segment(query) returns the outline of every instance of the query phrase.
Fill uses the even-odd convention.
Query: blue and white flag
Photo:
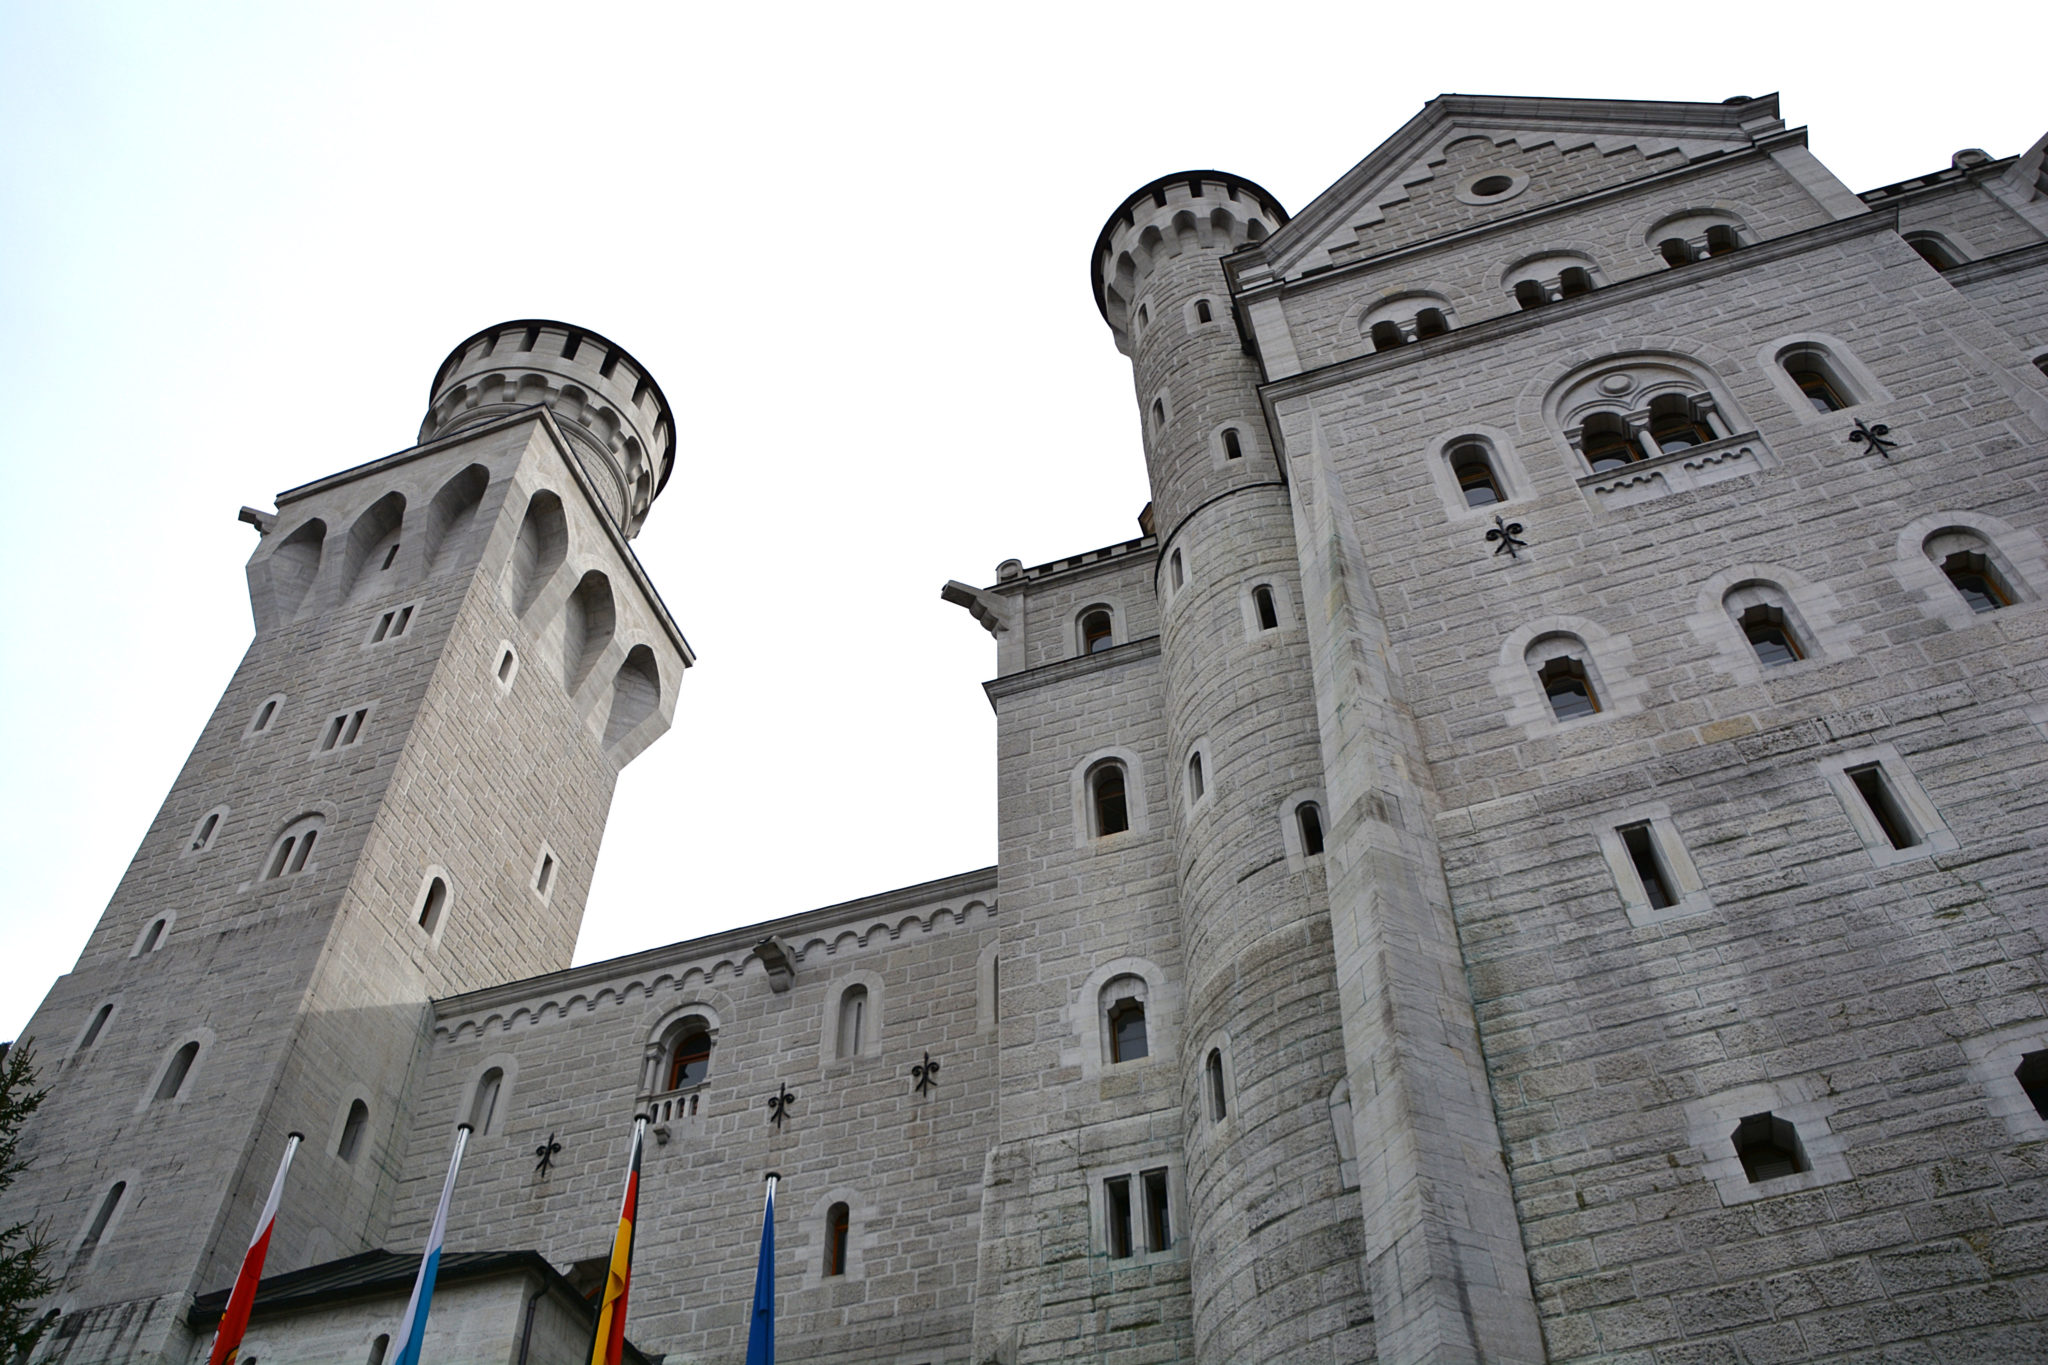
[[[745,1365],[774,1365],[774,1247],[773,1216],[775,1192],[779,1176],[771,1172],[766,1179],[767,1191]]]
[[[458,1127],[454,1152],[407,1309],[397,1334],[401,1346],[391,1365],[420,1365],[424,1335],[444,1240],[451,1197],[471,1128],[467,1123]]]

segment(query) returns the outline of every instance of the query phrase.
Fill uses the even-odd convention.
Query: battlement
[[[418,439],[423,442],[523,408],[545,403],[575,445],[607,508],[628,538],[636,535],[673,468],[674,426],[671,408],[650,373],[621,347],[594,332],[557,321],[522,318],[479,331],[453,350],[438,370]]]
[[[1098,307],[1116,335],[1119,350],[1130,351],[1130,317],[1140,286],[1161,260],[1195,249],[1226,253],[1263,238],[1288,221],[1289,214],[1274,196],[1247,178],[1212,170],[1184,171],[1154,180],[1128,196],[1103,226],[1091,257],[1091,281]]]

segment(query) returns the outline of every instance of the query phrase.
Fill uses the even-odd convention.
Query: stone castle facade
[[[629,1334],[646,1358],[734,1363],[743,1355],[764,1171],[777,1170],[782,1354],[826,1362],[1743,1360],[2048,1355],[2048,1010],[2041,942],[2048,877],[2048,141],[1858,195],[1833,178],[1769,98],[1698,104],[1442,96],[1296,216],[1239,176],[1189,171],[1142,187],[1112,213],[1091,256],[1095,299],[1133,369],[1153,494],[1138,539],[943,591],[995,637],[999,862],[989,869],[602,963],[568,966],[617,771],[667,728],[692,653],[629,548],[679,452],[661,388],[616,344],[554,321],[510,322],[470,337],[441,368],[416,446],[280,495],[248,569],[257,636],[79,961],[30,1026],[53,1094],[25,1140],[35,1162],[0,1214],[47,1219],[63,1276],[42,1361],[188,1361],[201,1353],[288,1132],[304,1132],[246,1353],[259,1361],[374,1362],[388,1346],[459,1123],[473,1123],[427,1357],[533,1363],[578,1360],[593,1269],[608,1249],[633,1115],[651,1116]]]

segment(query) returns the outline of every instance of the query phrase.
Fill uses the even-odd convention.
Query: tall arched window
[[[869,993],[866,985],[853,985],[841,995],[837,1035],[837,1057],[850,1058],[860,1054],[867,1037],[869,1000]]]
[[[336,1147],[336,1154],[343,1162],[352,1163],[358,1153],[367,1125],[369,1114],[366,1103],[359,1097],[351,1104]]]
[[[1453,447],[1448,455],[1453,475],[1468,507],[1481,507],[1504,501],[1505,491],[1486,446],[1477,441],[1464,441]]]
[[[1147,1029],[1145,1003],[1146,987],[1142,979],[1133,976],[1115,978],[1103,988],[1104,1012],[1110,1063],[1120,1063],[1138,1060],[1149,1056],[1149,1041]]]
[[[1197,751],[1189,756],[1187,785],[1190,804],[1200,801],[1205,793],[1205,778],[1201,753]]]
[[[1295,810],[1304,856],[1320,855],[1324,850],[1324,834],[1319,806],[1313,802],[1303,802]]]
[[[1233,427],[1224,429],[1222,437],[1227,459],[1239,459],[1243,457],[1243,451],[1238,430]]]
[[[1212,315],[1211,306],[1208,300],[1205,298],[1196,300],[1195,309],[1197,321],[1205,324],[1212,321]]]
[[[117,1182],[109,1188],[73,1258],[74,1264],[82,1263],[90,1258],[105,1233],[117,1210],[125,1193],[126,1183]]]
[[[93,1046],[111,1015],[113,1008],[111,1002],[102,1005],[94,1015],[79,1043],[78,1047],[80,1051]]]
[[[385,1365],[386,1357],[390,1339],[388,1334],[380,1334],[373,1340],[366,1365]]]
[[[178,1097],[187,1079],[200,1050],[200,1044],[196,1041],[188,1041],[177,1050],[162,1075],[153,1097],[155,1101],[173,1100]]]
[[[1207,1057],[1204,1070],[1205,1086],[1209,1115],[1211,1122],[1221,1122],[1227,1115],[1227,1105],[1225,1096],[1223,1059],[1220,1050],[1212,1048]]]
[[[1577,658],[1563,656],[1547,660],[1538,671],[1538,677],[1556,719],[1562,721],[1593,715],[1600,710],[1599,701],[1583,662]]]
[[[1254,611],[1261,631],[1277,629],[1278,625],[1276,605],[1272,590],[1268,585],[1257,585],[1252,592]]]
[[[142,940],[138,955],[144,955],[156,951],[161,945],[169,922],[164,918],[159,918],[151,923]]]
[[[827,1278],[846,1274],[848,1244],[850,1232],[850,1208],[846,1202],[835,1202],[827,1212],[823,1273]]]
[[[1125,770],[1121,764],[1111,761],[1099,765],[1090,776],[1089,787],[1094,827],[1092,831],[1098,838],[1124,832],[1130,829],[1125,784]]]
[[[697,1085],[705,1079],[713,1046],[711,1035],[701,1022],[691,1021],[678,1031],[665,1059],[664,1090],[675,1090]]]
[[[434,876],[429,879],[427,888],[422,896],[417,918],[418,926],[432,936],[438,929],[441,917],[447,903],[448,889],[446,881],[441,876]]]
[[[1094,609],[1084,614],[1080,623],[1083,653],[1090,654],[1101,652],[1115,645],[1112,614],[1106,609]]]
[[[470,1109],[468,1122],[478,1137],[492,1133],[497,1114],[504,1078],[503,1069],[496,1067],[486,1070],[478,1081]]]

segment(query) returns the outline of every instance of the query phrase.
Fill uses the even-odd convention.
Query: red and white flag
[[[275,1222],[287,1174],[297,1147],[303,1140],[303,1134],[292,1132],[289,1137],[271,1189],[217,1329],[207,1365],[234,1365],[239,1358],[241,1342],[250,1316]]]

